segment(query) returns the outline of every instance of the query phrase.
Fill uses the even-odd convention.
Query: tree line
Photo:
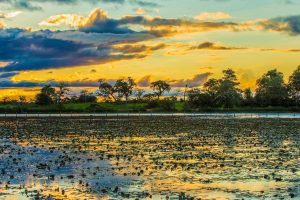
[[[61,83],[54,87],[50,85],[44,86],[35,98],[36,105],[44,105],[55,104],[60,105],[64,103],[75,102],[88,103],[86,102],[96,103],[99,96],[103,101],[110,102],[145,102],[149,104],[149,107],[154,107],[160,104],[167,105],[171,110],[174,106],[174,102],[179,101],[185,102],[186,109],[195,109],[203,107],[215,107],[222,108],[245,107],[292,106],[299,106],[300,100],[300,65],[292,74],[289,78],[287,83],[285,83],[283,74],[275,69],[268,71],[256,81],[256,88],[253,92],[250,88],[240,89],[240,83],[234,70],[230,69],[223,70],[223,75],[220,79],[212,78],[205,82],[203,86],[191,88],[187,84],[184,91],[179,92],[175,95],[164,95],[172,90],[171,85],[166,81],[160,80],[151,82],[148,91],[138,87],[134,80],[130,76],[126,79],[120,79],[112,83],[108,82],[103,79],[99,80],[99,86],[96,93],[91,93],[86,90],[82,90],[78,96],[72,96],[69,94],[70,90],[66,83]],[[19,98],[19,102],[26,103],[26,99],[23,96]],[[4,99],[2,103],[7,103],[7,99]]]
[[[73,102],[74,103],[78,102],[83,103],[90,103],[97,102],[97,97],[101,97],[103,101],[110,102],[119,102],[138,101],[142,101],[161,100],[161,96],[166,92],[168,92],[171,90],[171,86],[165,81],[156,81],[151,83],[150,87],[153,91],[153,93],[147,93],[146,95],[146,90],[137,87],[137,85],[134,80],[130,76],[126,79],[121,79],[117,80],[114,84],[107,82],[102,79],[99,80],[99,85],[98,89],[96,93],[91,93],[86,90],[82,90],[79,96],[70,96],[69,94],[70,90],[65,83],[60,83],[55,88],[50,85],[44,86],[41,90],[36,96],[35,101],[36,104],[41,105],[57,104]]]
[[[201,89],[197,88],[189,90],[187,93],[190,106],[195,107],[199,106],[206,107],[220,107],[229,108],[243,106],[251,107],[286,106],[298,106],[300,98],[300,65],[289,78],[287,85],[284,81],[283,73],[279,72],[275,69],[269,71],[256,81],[256,88],[254,92],[249,88],[242,90],[238,81],[236,74],[232,69],[223,70],[223,77],[219,79],[210,79],[205,83]]]

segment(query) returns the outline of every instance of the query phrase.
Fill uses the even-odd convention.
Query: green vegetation
[[[165,105],[155,105],[151,107],[151,103],[141,102],[115,103],[111,102],[89,103],[66,103],[59,105],[55,104],[49,105],[37,105],[33,103],[29,103],[22,106],[16,104],[12,104],[0,105],[0,112],[3,113],[66,113],[87,113],[91,112],[100,113],[114,113],[119,112],[123,113],[134,112],[276,112],[300,112],[300,107],[295,106],[289,107],[270,106],[268,107],[237,107],[231,108],[209,107],[201,107],[192,109],[188,107],[188,103],[186,102],[176,101],[172,108]]]
[[[33,103],[26,102],[26,98],[22,96],[17,100],[11,101],[7,98],[3,99],[0,105],[0,112],[94,112],[232,112],[249,112],[286,111],[300,111],[300,65],[289,78],[288,83],[285,83],[283,74],[275,69],[267,72],[257,80],[257,86],[254,92],[249,88],[242,90],[236,74],[232,69],[223,70],[223,76],[219,79],[211,78],[202,86],[191,88],[187,85],[183,91],[179,91],[176,95],[165,95],[173,89],[167,81],[160,80],[150,83],[148,91],[136,87],[136,84],[132,78],[120,79],[112,84],[103,80],[99,80],[99,87],[97,91],[91,93],[86,90],[81,91],[79,96],[69,94],[70,90],[65,83],[61,83],[55,87],[48,85],[43,87]],[[97,97],[101,98],[102,102],[97,102]]]
[[[35,112],[41,113],[46,112],[46,113],[51,112],[137,112],[146,111],[146,108],[147,104],[145,103],[130,103],[126,104],[106,103],[68,103],[57,105],[59,104],[43,105],[37,105],[33,103],[30,103],[25,105],[21,107],[20,106],[16,104],[12,104],[0,105],[0,112],[4,113],[5,112],[9,113],[22,112],[34,113]]]

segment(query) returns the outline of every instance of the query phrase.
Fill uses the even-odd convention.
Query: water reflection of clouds
[[[31,119],[20,121],[16,124],[16,119],[0,120],[0,129],[4,137],[12,138],[4,153],[0,154],[0,168],[8,164],[12,171],[18,171],[17,166],[22,165],[29,170],[18,174],[19,178],[12,178],[25,182],[25,188],[39,191],[40,195],[61,197],[65,195],[69,198],[76,197],[105,198],[159,198],[195,197],[207,199],[216,198],[285,198],[295,195],[299,195],[299,145],[299,130],[300,121],[295,119],[276,120],[272,119],[203,119],[187,117],[156,117],[82,118],[69,119],[65,118]],[[14,195],[21,194],[24,190],[18,190],[20,182],[15,184]],[[11,193],[12,189],[6,191],[4,181],[1,185],[2,193]],[[14,164],[13,159],[19,156],[23,158],[18,165]],[[47,163],[47,167],[42,165],[37,168],[40,163]],[[5,174],[5,182],[11,177]],[[9,155],[13,156],[8,159],[3,159]],[[56,176],[51,178],[51,173]],[[13,144],[14,140],[18,145]],[[18,154],[20,148],[21,154]]]

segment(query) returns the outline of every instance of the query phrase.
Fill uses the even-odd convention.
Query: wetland
[[[202,118],[197,116],[100,116],[94,117],[4,118],[0,119],[0,199],[143,199],[300,199],[300,119],[266,118],[241,119],[237,118]]]

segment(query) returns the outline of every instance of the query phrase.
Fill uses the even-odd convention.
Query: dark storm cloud
[[[33,70],[68,67],[86,65],[98,64],[120,60],[128,59],[141,58],[148,56],[140,49],[139,53],[127,52],[123,49],[114,48],[113,45],[127,41],[126,36],[123,40],[115,36],[117,41],[107,44],[103,42],[96,43],[98,42],[91,43],[84,41],[74,41],[62,38],[54,38],[57,33],[62,34],[65,32],[40,31],[34,32],[30,32],[20,29],[2,29],[0,32],[0,43],[1,47],[0,52],[0,61],[9,63],[5,66],[0,68],[0,72],[5,72]],[[153,51],[159,48],[154,47],[145,47],[145,50],[149,49]],[[101,37],[101,34],[97,36]]]

